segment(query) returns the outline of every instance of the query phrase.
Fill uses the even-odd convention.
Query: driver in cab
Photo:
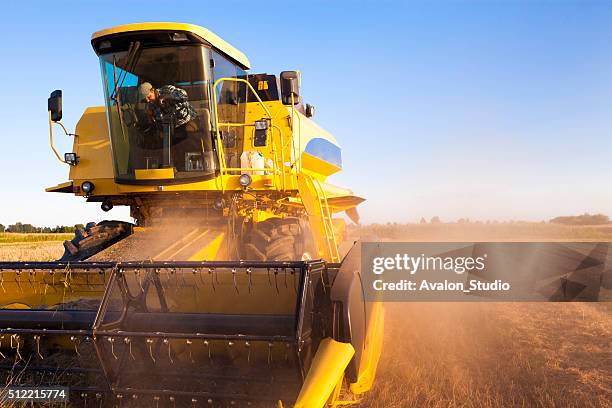
[[[138,88],[138,95],[140,100],[146,103],[146,111],[150,124],[155,128],[161,130],[163,124],[173,124],[174,130],[172,144],[174,146],[173,153],[174,165],[182,170],[184,166],[185,159],[183,156],[185,151],[194,150],[192,144],[197,145],[196,140],[190,140],[189,134],[195,135],[198,131],[197,114],[195,110],[188,100],[188,95],[185,90],[172,85],[166,85],[156,89],[148,82],[144,82]]]
[[[183,130],[189,132],[193,132],[197,131],[197,125],[194,120],[197,115],[196,111],[188,101],[188,96],[186,91],[172,85],[166,85],[156,89],[149,82],[145,82],[140,85],[138,89],[140,100],[146,102],[149,113],[154,122],[161,123],[168,122],[171,118],[174,120],[175,134],[180,133],[176,130]]]

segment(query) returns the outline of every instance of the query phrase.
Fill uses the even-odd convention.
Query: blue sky
[[[612,2],[526,1],[343,2],[168,2],[150,1],[97,1],[11,2],[3,5],[0,29],[2,95],[0,99],[2,150],[2,197],[0,223],[29,222],[41,225],[66,224],[109,218],[127,219],[127,211],[119,208],[103,214],[98,206],[69,195],[43,193],[44,187],[67,180],[67,169],[53,157],[47,142],[46,99],[52,89],[64,90],[64,124],[71,130],[86,106],[103,104],[98,61],[89,44],[91,32],[113,25],[144,21],[186,21],[207,27],[247,54],[255,72],[277,73],[289,69],[302,70],[304,98],[317,107],[316,121],[335,135],[343,148],[344,171],[330,181],[350,187],[369,200],[360,207],[364,222],[412,221],[436,215],[447,221],[459,218],[540,220],[563,214],[598,212],[612,214]],[[71,140],[57,132],[56,137],[61,151],[71,151]]]

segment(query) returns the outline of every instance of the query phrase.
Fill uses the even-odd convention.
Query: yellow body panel
[[[172,22],[147,22],[141,23],[126,24],[105,29],[95,32],[92,36],[92,40],[107,36],[114,34],[129,32],[162,30],[173,31],[184,31],[193,33],[200,37],[233,59],[241,65],[243,69],[250,69],[250,63],[247,57],[240,51],[209,30],[198,25]]]
[[[114,179],[114,173],[110,141],[107,123],[106,112],[105,107],[89,107],[85,111],[76,125],[76,134],[73,145],[73,150],[78,156],[78,164],[70,167],[69,178],[73,180],[81,179],[85,180],[98,179]]]
[[[138,180],[145,180],[166,179],[172,179],[176,176],[173,168],[162,168],[160,169],[135,169],[135,178]]]
[[[294,406],[294,408],[320,408],[325,406],[331,395],[338,384],[342,379],[344,375],[344,371],[349,363],[355,352],[354,348],[351,344],[338,342],[330,338],[326,338],[321,341],[313,360],[307,376]]]

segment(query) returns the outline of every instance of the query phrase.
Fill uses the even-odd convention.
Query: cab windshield
[[[115,172],[118,181],[189,179],[208,179],[214,176],[218,167],[217,157],[213,149],[211,114],[211,84],[209,71],[210,49],[199,45],[173,46],[140,49],[137,42],[126,51],[106,54],[100,56]]]

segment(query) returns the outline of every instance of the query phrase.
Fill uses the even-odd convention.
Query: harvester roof
[[[102,38],[124,33],[143,31],[168,31],[188,33],[190,39],[194,39],[210,45],[232,59],[244,69],[250,69],[250,63],[247,57],[243,53],[215,34],[207,29],[193,24],[169,22],[150,22],[146,23],[136,23],[117,26],[105,29],[95,32],[92,36],[92,44],[99,42]]]

